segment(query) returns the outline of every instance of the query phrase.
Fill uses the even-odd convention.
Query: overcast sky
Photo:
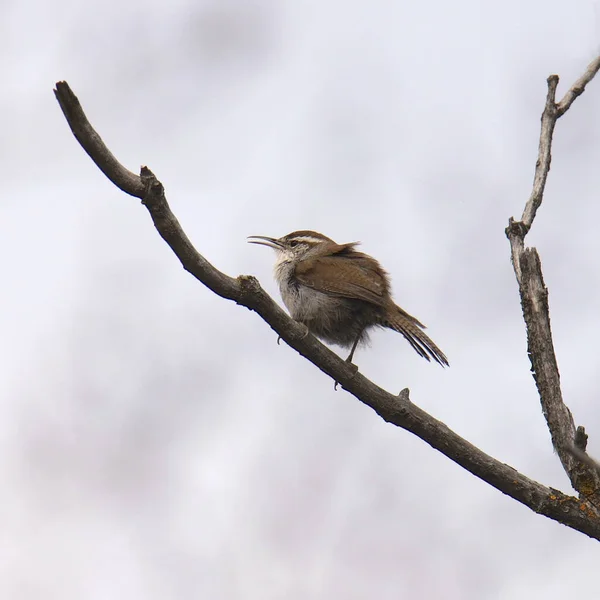
[[[520,216],[530,191],[548,74],[560,74],[560,97],[600,50],[600,3],[588,0],[475,1],[229,0],[4,2],[0,14],[1,131],[0,247],[2,270],[0,333],[0,597],[14,599],[137,599],[294,600],[440,598],[452,600],[553,599],[597,593],[598,544],[583,535],[537,515],[469,474],[406,432],[385,423],[283,343],[255,314],[213,295],[186,273],[158,235],[141,204],[110,185],[75,142],[52,94],[54,82],[67,79],[110,149],[133,171],[147,163],[165,185],[171,206],[199,251],[229,275],[254,274],[278,300],[270,250],[245,243],[248,234],[281,236],[295,229],[316,229],[341,242],[360,241],[391,273],[397,303],[423,321],[452,364],[446,371],[419,358],[399,334],[376,332],[371,349],[359,351],[355,360],[366,375],[391,392],[410,387],[412,400],[490,454],[542,483],[571,492],[551,445],[529,369],[521,310],[504,229],[511,215]],[[599,303],[600,80],[594,82],[558,124],[547,194],[528,240],[541,252],[565,400],[590,435],[590,453],[600,457]]]

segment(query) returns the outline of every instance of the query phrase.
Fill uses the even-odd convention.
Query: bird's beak
[[[247,238],[250,244],[251,243],[262,245],[277,249],[282,249],[282,243],[278,240],[274,238],[263,236],[250,236]]]

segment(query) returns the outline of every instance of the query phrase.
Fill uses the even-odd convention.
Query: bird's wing
[[[350,248],[340,246],[340,251],[326,256],[320,256],[309,258],[299,262],[294,273],[295,278],[302,284],[315,290],[334,296],[359,299],[380,306],[385,305],[385,298],[389,288],[385,273],[377,262]]]

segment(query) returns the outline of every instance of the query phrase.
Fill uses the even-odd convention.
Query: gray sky
[[[247,234],[282,235],[294,229],[317,229],[341,242],[357,240],[391,272],[397,302],[424,322],[453,365],[445,371],[418,358],[401,337],[389,331],[374,334],[372,348],[356,355],[363,372],[391,392],[410,386],[413,400],[481,448],[545,484],[570,491],[552,448],[529,370],[521,312],[504,229],[510,216],[519,216],[530,191],[547,75],[557,72],[566,89],[600,50],[600,9],[597,1],[411,2],[328,0],[313,1],[29,2],[3,1],[0,25],[1,117],[0,243],[3,279],[0,319],[0,597],[18,599],[332,599],[556,599],[597,590],[598,543],[533,513],[468,474],[419,440],[385,423],[283,344],[256,315],[215,297],[185,273],[155,231],[142,206],[110,185],[73,140],[51,91],[56,80],[67,79],[112,151],[133,171],[147,163],[165,184],[172,208],[199,250],[228,274],[254,273],[277,298],[270,251],[245,244]],[[600,384],[597,373],[599,236],[600,82],[596,81],[558,124],[547,196],[528,240],[541,251],[565,399],[590,434],[590,453],[600,456]]]

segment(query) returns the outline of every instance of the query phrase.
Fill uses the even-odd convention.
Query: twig
[[[546,183],[551,163],[551,148],[554,129],[558,118],[557,109],[555,102],[556,90],[558,85],[559,79],[558,75],[551,75],[547,80],[548,87],[545,107],[541,119],[541,129],[538,152],[538,159],[536,165],[532,192],[524,210],[521,220],[524,229],[523,238],[529,230],[532,224],[538,209],[541,204]]]
[[[560,117],[568,110],[577,97],[581,95],[584,92],[587,85],[593,79],[600,69],[600,57],[597,57],[589,64],[584,74],[572,85],[563,98],[558,104],[557,109],[557,116]]]
[[[139,178],[119,165],[87,120],[77,99],[66,82],[58,82],[55,93],[71,129],[92,159],[108,178],[124,191],[141,199],[148,210],[158,231],[187,270],[216,294],[232,300],[258,313],[283,340],[361,401],[370,407],[385,420],[414,434],[473,474],[536,512],[600,540],[600,514],[592,506],[545,486],[524,476],[511,467],[486,454],[451,430],[444,424],[410,402],[408,390],[403,390],[400,395],[394,396],[373,383],[317,340],[314,336],[305,334],[305,328],[294,321],[269,297],[254,277],[242,276],[234,279],[220,272],[195,250],[168,206],[163,187],[149,169],[143,167]]]

